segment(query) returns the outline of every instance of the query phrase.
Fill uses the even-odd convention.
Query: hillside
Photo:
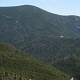
[[[63,16],[55,14],[50,13],[44,10],[34,6],[28,5],[23,5],[25,6],[6,7],[0,7],[0,42],[7,43],[14,45],[16,48],[15,48],[12,46],[5,44],[4,45],[2,49],[2,46],[3,44],[0,45],[1,52],[0,52],[2,57],[0,58],[2,59],[1,64],[1,73],[5,70],[7,70],[9,74],[10,72],[21,74],[28,79],[32,77],[33,74],[35,74],[35,78],[39,80],[61,80],[66,80],[64,79],[69,80],[68,79],[67,75],[65,78],[65,73],[69,74],[70,74],[71,78],[73,76],[78,78],[79,80],[80,78],[79,76],[80,72],[80,71],[78,71],[80,68],[79,62],[80,63],[78,55],[79,57],[80,55],[80,17],[78,16],[70,15],[72,16]],[[45,61],[43,62],[40,61],[31,57],[30,56],[33,56],[43,61]],[[55,65],[55,67],[50,66],[46,64],[44,62],[51,64]],[[26,53],[24,53],[16,49],[17,48],[23,51]],[[56,69],[59,69],[64,72],[64,73],[63,73]],[[28,56],[27,54],[29,54],[29,56]],[[26,66],[24,65],[27,64]],[[6,63],[3,63],[4,62]],[[24,70],[25,69],[27,70]],[[23,73],[25,74],[22,74]],[[47,76],[49,77],[46,77]]]
[[[17,80],[20,80],[18,79],[19,77],[24,79],[27,80],[34,78],[34,79],[39,80],[70,80],[69,76],[64,73],[61,72],[54,67],[51,66],[47,64],[32,57],[30,57],[26,54],[24,52],[24,54],[20,51],[11,45],[2,43],[0,43],[0,80],[2,75],[3,77],[3,79],[1,80],[12,80],[11,78],[15,77]]]
[[[66,54],[69,48],[68,48],[69,46],[71,50],[76,46],[70,46],[75,44],[76,40],[74,40],[80,36],[80,27],[79,29],[80,23],[80,17],[76,16],[63,16],[50,13],[37,7],[28,5],[23,5],[25,6],[8,7],[0,7],[0,38],[0,42],[3,42],[11,44],[15,46],[23,51],[27,52],[28,54],[36,57],[40,59],[48,62],[58,58],[58,56],[63,57],[69,56],[70,55],[74,55],[71,52],[68,52],[68,55]],[[75,56],[77,50],[76,49],[74,54]],[[77,44],[79,44],[78,42]],[[65,55],[64,53],[65,51]]]
[[[53,65],[55,65],[55,67],[64,72],[68,74],[72,74],[70,75],[78,79],[79,80],[80,80],[80,56],[73,56],[65,59],[63,59],[54,63]]]
[[[17,36],[17,39],[20,39],[18,40],[22,39],[22,42],[26,37],[26,39],[29,38],[30,40],[34,38],[41,38],[45,36],[49,37],[53,36],[51,37],[58,37],[62,36],[67,37],[79,37],[80,35],[80,28],[79,30],[80,22],[80,17],[76,16],[62,16],[50,13],[41,9],[37,7],[28,5],[23,5],[25,6],[8,7],[0,7],[0,24],[1,22],[0,26],[1,30],[0,32],[2,32],[1,37],[2,36],[4,36],[5,39],[5,36],[7,40],[8,38],[4,35],[6,34],[7,36],[8,34],[11,39],[13,37],[10,35],[14,35],[13,36],[15,40]],[[3,34],[2,30],[3,31],[5,32]],[[9,34],[10,32],[11,34]]]
[[[40,41],[36,41],[35,43],[32,43],[31,48],[29,46],[30,50],[28,52],[32,55],[38,58],[39,59],[40,59],[48,63],[55,63],[53,62],[57,61],[61,59],[68,58],[72,56],[76,56],[80,55],[80,38],[75,39],[73,38],[56,38],[58,39],[53,38],[45,39],[47,38],[44,39]]]

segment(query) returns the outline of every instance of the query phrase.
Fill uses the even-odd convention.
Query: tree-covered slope
[[[80,17],[76,16],[62,16],[50,13],[41,9],[37,7],[28,5],[23,5],[25,6],[8,7],[0,7],[0,23],[2,24],[0,24],[2,35],[4,35],[6,38],[5,34],[6,32],[9,36],[10,38],[12,34],[14,36],[17,35],[19,40],[22,36],[23,38],[23,39],[27,37],[33,36],[34,37],[51,36],[58,37],[62,36],[67,37],[76,37],[80,36],[80,27],[79,29],[80,23]],[[4,33],[2,32],[4,29]],[[11,34],[9,34],[10,32]]]
[[[79,80],[80,80],[80,56],[71,56],[73,57],[66,58],[61,60],[54,63],[53,65],[55,65],[55,67],[56,67],[60,70],[68,74],[72,74],[70,75],[76,78]]]
[[[27,52],[31,55],[38,58],[39,59],[40,59],[48,63],[53,63],[53,62],[61,59],[66,58],[73,56],[74,56],[78,55],[76,56],[80,55],[80,38],[75,39],[73,38],[54,38],[50,37],[52,38],[47,38],[40,40],[37,41],[37,39],[34,43],[34,40],[30,45],[29,47],[28,45],[28,50],[25,51]],[[26,49],[25,47],[23,50]]]
[[[16,77],[17,80],[19,80],[19,78],[22,78],[28,80],[34,78],[36,80],[68,80],[70,79],[69,76],[61,72],[54,67],[51,66],[47,64],[32,57],[30,57],[26,54],[24,52],[24,54],[20,51],[14,47],[8,44],[0,43],[0,79],[2,75],[3,79],[1,80],[12,80],[10,79]]]
[[[49,63],[53,64],[53,63],[64,59],[68,59],[72,56],[79,56],[80,54],[80,17],[78,16],[63,16],[50,13],[41,9],[37,7],[28,5],[23,5],[25,6],[7,7],[0,7],[0,42],[4,42],[9,43],[24,51],[30,55],[31,56],[33,56],[46,62]],[[13,73],[24,73],[23,76],[24,76],[25,74],[27,79],[31,78],[32,75],[35,74],[35,78],[39,80],[45,80],[45,75],[46,76],[49,76],[46,78],[47,80],[51,80],[55,79],[56,80],[60,79],[62,80],[64,74],[60,72],[54,68],[54,69],[47,65],[42,62],[39,62],[35,59],[31,57],[31,58],[27,55],[23,53],[18,50],[16,50],[13,46],[7,45],[4,44],[3,49],[2,46],[3,44],[0,45],[1,61],[1,72],[6,69],[9,73],[13,71]],[[75,75],[71,73],[76,73],[74,69],[74,72],[69,73],[72,75]],[[27,64],[25,67],[25,63],[28,64],[30,65],[28,66]],[[59,79],[59,74],[61,78]],[[73,66],[73,62],[74,62],[73,60],[72,64]],[[16,54],[17,52],[17,55],[13,55]],[[77,69],[76,70],[79,68],[77,66]],[[76,64],[74,65],[78,66]],[[37,67],[34,66],[37,65]],[[42,67],[42,68],[40,67],[41,65]],[[67,70],[69,69],[68,67]],[[72,68],[71,71],[73,70]],[[11,48],[8,48],[9,47]],[[9,65],[10,64],[12,65]],[[75,69],[75,66],[74,67]],[[65,67],[64,68],[65,70]],[[60,69],[61,71],[61,68]]]
[[[68,38],[74,37],[72,38],[77,37],[79,37],[80,35],[80,27],[79,29],[80,23],[80,17],[76,16],[62,16],[50,13],[41,9],[37,7],[28,5],[23,5],[25,6],[8,7],[0,7],[0,34],[1,32],[0,37],[0,41],[3,42],[10,43],[16,46],[21,49],[24,49],[26,52],[28,49],[28,48],[31,44],[31,42],[36,42],[34,41],[38,40],[36,41],[41,40],[46,37],[59,37],[57,38],[61,37]]]
[[[55,59],[60,55],[64,57],[63,55],[67,55],[66,52],[67,51],[69,46],[73,45],[75,40],[72,38],[76,38],[80,36],[80,27],[79,29],[80,23],[80,17],[76,16],[62,16],[50,13],[41,9],[37,7],[28,5],[23,5],[25,6],[8,7],[0,7],[0,42],[4,42],[9,43],[24,51],[29,53],[31,55],[43,60],[44,59],[46,61]],[[68,56],[69,55],[72,53],[68,52]],[[47,59],[49,60],[46,60]]]

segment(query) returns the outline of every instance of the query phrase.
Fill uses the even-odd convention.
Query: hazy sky
[[[5,6],[12,6],[25,5],[33,5],[41,8],[49,12],[58,14],[63,15],[76,15],[80,16],[80,0],[0,0],[0,7]]]

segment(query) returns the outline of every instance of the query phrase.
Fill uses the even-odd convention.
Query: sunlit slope
[[[6,80],[10,79],[10,76],[16,74],[14,75],[21,75],[21,78],[26,78],[28,80],[34,78],[34,79],[43,80],[55,80],[53,79],[58,80],[69,80],[69,79],[68,75],[65,74],[61,72],[54,67],[51,66],[47,64],[32,57],[30,57],[26,54],[24,52],[24,54],[20,51],[14,47],[8,44],[0,43],[0,71],[1,75],[5,72],[9,73],[8,74],[8,76],[4,77],[3,76],[3,80],[5,79]],[[18,76],[16,77],[18,80]]]

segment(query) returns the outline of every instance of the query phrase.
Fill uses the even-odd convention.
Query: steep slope
[[[48,12],[34,6],[19,6],[15,7],[4,7],[0,8],[0,23],[1,23],[0,25],[2,34],[0,34],[7,38],[4,34],[8,34],[10,38],[11,36],[11,35],[19,37],[16,39],[21,39],[21,38],[23,39],[29,37],[29,39],[34,39],[30,37],[34,36],[32,37],[37,38],[39,37],[37,36],[41,37],[48,36],[58,37],[62,36],[67,37],[76,37],[80,36],[80,28],[79,30],[80,22],[80,17],[76,16],[62,16],[54,14],[52,14]],[[3,30],[4,32],[4,33],[2,32]],[[12,34],[9,34],[10,33]]]
[[[34,74],[35,76],[35,78],[39,80],[60,80],[68,80],[69,78],[65,73],[71,74],[71,76],[78,77],[76,78],[80,79],[79,75],[80,73],[80,71],[78,71],[80,68],[79,62],[80,63],[79,59],[80,53],[80,17],[78,16],[62,16],[50,13],[41,9],[37,7],[28,5],[23,5],[25,6],[7,7],[0,7],[0,42],[4,42],[9,43],[26,52],[31,56],[33,56],[46,62],[51,64],[55,63],[55,66],[62,71],[64,71],[64,73],[61,72],[54,67],[48,65],[43,62],[40,61],[29,56],[18,50],[12,46],[7,44],[0,44],[0,66],[1,64],[0,69],[2,75],[3,71],[7,71],[8,73],[15,74],[20,74],[28,79],[32,78]],[[46,77],[47,76],[49,77]]]
[[[76,16],[62,16],[50,13],[34,6],[26,5],[22,6],[10,7],[0,7],[0,42],[4,42],[9,43],[15,46],[24,51],[29,53],[29,54],[34,56],[45,61],[47,61],[46,59],[50,60],[48,61],[58,58],[59,55],[64,55],[64,52],[66,52],[68,47],[74,44],[74,39],[72,38],[76,38],[80,36],[80,17]],[[65,54],[66,56],[70,55],[70,51],[69,54]],[[75,51],[75,53],[74,56],[76,53]]]
[[[68,58],[72,56],[76,56],[80,55],[80,38],[75,39],[73,38],[47,38],[37,41],[33,42],[35,41],[33,41],[28,48],[29,50],[25,52],[27,52],[31,55],[38,58],[39,59],[40,59],[48,63],[52,63],[61,59]],[[24,49],[26,49],[25,47]]]
[[[59,69],[62,71],[63,71],[68,74],[72,74],[70,75],[78,79],[79,80],[80,80],[80,56],[74,56],[69,58],[63,59],[62,60],[55,62],[57,63],[52,64],[54,65]]]
[[[24,54],[20,51],[14,47],[8,44],[0,43],[0,80],[2,75],[3,79],[1,80],[11,80],[11,78],[17,78],[15,79],[19,80],[19,78],[22,78],[28,80],[33,78],[37,80],[70,80],[69,76],[61,72],[54,67],[51,66],[47,64],[32,57],[30,57],[26,54],[24,52]]]

